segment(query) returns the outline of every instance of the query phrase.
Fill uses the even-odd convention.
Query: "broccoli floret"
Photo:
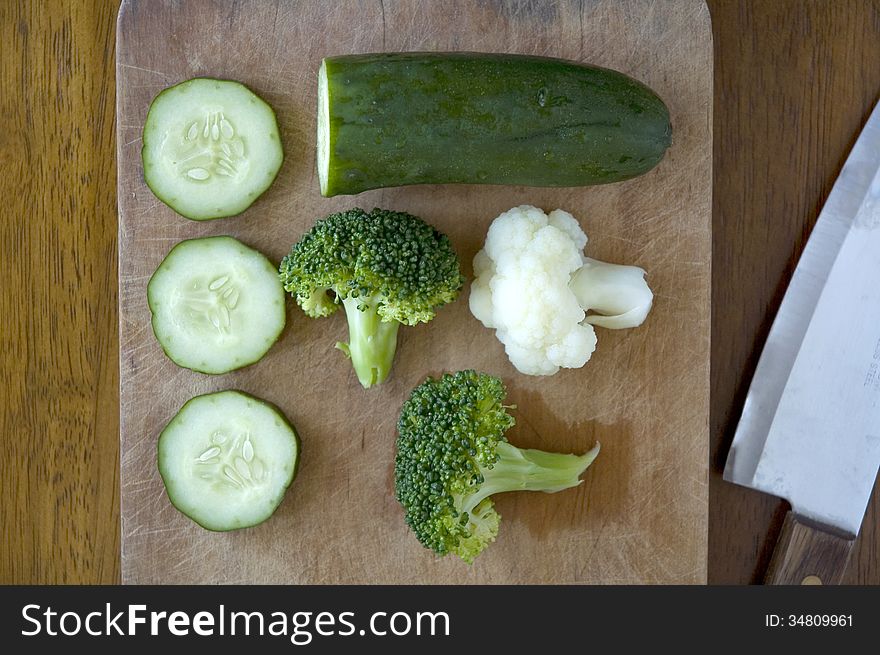
[[[578,485],[580,476],[598,454],[599,444],[584,455],[562,454],[514,447],[507,440],[504,433],[516,423],[504,403],[506,390],[502,381],[490,375],[469,370],[428,379],[416,388],[403,406],[399,420],[395,472],[396,497],[404,508],[406,521],[423,545],[441,555],[452,553],[470,563],[496,538],[500,517],[493,507],[491,496],[500,492],[523,490],[555,492]]]
[[[280,267],[281,282],[307,314],[314,318],[328,316],[343,305],[348,319],[349,342],[335,345],[351,358],[358,380],[366,388],[383,382],[389,374],[395,353],[399,324],[412,325],[433,320],[437,308],[456,299],[464,281],[457,256],[447,237],[420,219],[407,213],[376,209],[368,213],[358,208],[331,215],[315,224],[282,260]]]

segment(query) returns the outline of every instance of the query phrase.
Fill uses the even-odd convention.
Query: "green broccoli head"
[[[508,491],[523,490],[554,492],[578,485],[580,476],[596,457],[599,444],[582,456],[516,448],[507,441],[504,433],[516,423],[503,402],[507,393],[502,381],[490,375],[469,370],[428,379],[414,390],[402,408],[399,420],[395,472],[396,497],[404,508],[406,521],[422,544],[440,555],[452,553],[470,563],[496,538],[500,517],[493,507],[491,495]]]
[[[349,343],[336,345],[350,356],[361,383],[366,387],[382,382],[388,375],[395,354],[398,324],[413,325],[433,319],[437,308],[456,299],[464,281],[460,271],[458,258],[447,237],[420,219],[407,213],[376,209],[368,213],[358,208],[331,215],[315,224],[280,262],[280,277],[285,289],[291,293],[307,315],[315,318],[331,315],[342,303],[349,321]]]

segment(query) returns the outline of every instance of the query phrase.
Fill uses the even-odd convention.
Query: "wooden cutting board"
[[[136,583],[700,583],[706,578],[711,215],[712,49],[709,12],[701,1],[585,0],[581,1],[385,0],[189,2],[127,0],[120,10],[117,42],[122,563],[123,581]],[[393,208],[417,214],[451,236],[467,275],[490,221],[502,211],[522,203],[572,211],[589,235],[588,256],[645,267],[656,295],[655,306],[644,327],[626,331],[598,330],[599,348],[586,367],[545,378],[522,376],[508,363],[500,343],[468,313],[467,290],[428,325],[402,329],[395,367],[387,384],[366,391],[359,386],[348,361],[332,346],[347,334],[344,315],[310,321],[291,301],[285,334],[260,363],[234,373],[212,377],[178,368],[164,356],[151,331],[145,291],[150,274],[176,241],[197,236],[231,234],[278,261],[315,219],[350,206]],[[319,195],[314,158],[316,72],[323,55],[400,50],[468,50],[557,56],[618,69],[648,84],[668,102],[675,140],[663,162],[649,174],[625,183],[581,189],[457,186],[397,188],[326,200]],[[392,490],[396,415],[408,392],[428,374],[473,367],[503,377],[517,411],[511,441],[518,446],[581,452],[600,439],[603,451],[578,488],[553,495],[517,492],[496,497],[502,523],[498,540],[470,567],[452,556],[441,560],[420,546],[405,524]],[[164,87],[196,75],[240,79],[275,107],[287,158],[273,187],[242,216],[202,224],[182,219],[157,200],[143,182],[140,155],[142,126],[151,99]],[[202,530],[170,506],[156,468],[156,436],[184,402],[196,394],[236,387],[276,403],[298,427],[302,441],[301,470],[274,518],[256,528],[221,535]]]

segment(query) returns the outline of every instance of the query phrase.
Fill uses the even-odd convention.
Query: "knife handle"
[[[829,533],[805,524],[796,518],[792,511],[788,511],[765,577],[765,585],[804,585],[817,584],[832,585],[839,584],[845,569],[853,541]]]

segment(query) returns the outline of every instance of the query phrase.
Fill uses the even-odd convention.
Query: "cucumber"
[[[428,183],[502,184],[557,187],[589,185],[622,181],[647,172],[661,160],[671,140],[669,113],[661,99],[646,86],[618,72],[556,59],[517,55],[461,53],[398,53],[341,56],[323,59],[318,81],[317,152],[318,172],[322,195],[354,194],[373,188]]]
[[[244,211],[271,185],[282,163],[283,155],[276,118],[272,108],[246,87],[238,82],[205,78],[195,78],[165,89],[152,102],[144,125],[142,155],[145,181],[156,196],[182,216],[194,220],[207,220],[236,215]]]
[[[179,366],[210,374],[220,374],[251,364],[261,359],[281,334],[286,320],[284,291],[275,266],[263,255],[229,236],[217,236],[186,240],[175,245],[153,274],[148,284],[147,297],[152,316],[152,330],[167,356]]]
[[[171,503],[184,514],[209,531],[227,531],[254,526],[266,520],[274,513],[296,473],[300,445],[296,431],[279,410],[267,402],[238,391],[229,390],[198,396],[188,401],[162,431],[158,441],[158,468]]]

